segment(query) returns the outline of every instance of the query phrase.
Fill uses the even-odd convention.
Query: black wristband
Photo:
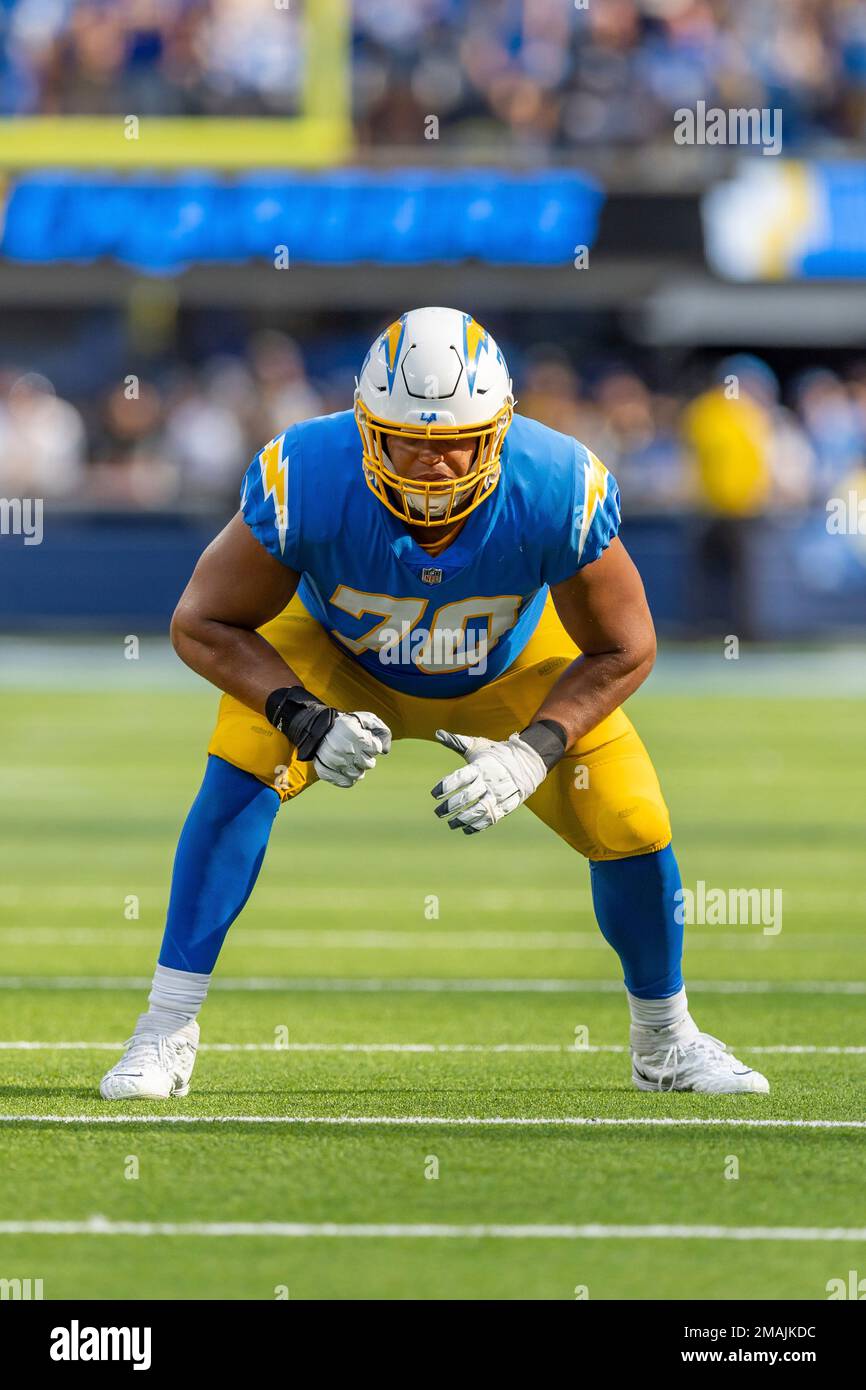
[[[548,772],[554,767],[567,751],[568,739],[565,729],[556,721],[545,719],[535,721],[520,732],[521,739],[536,751],[542,759]]]
[[[298,759],[305,762],[312,760],[320,744],[331,728],[338,712],[301,686],[289,688],[281,688],[272,692],[266,701],[265,712],[270,723],[296,746]]]

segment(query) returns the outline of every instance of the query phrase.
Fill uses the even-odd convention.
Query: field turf
[[[454,762],[440,749],[404,743],[350,794],[319,786],[280,813],[262,878],[247,911],[232,929],[202,1021],[202,1048],[188,1099],[106,1106],[95,1088],[140,1011],[160,936],[174,841],[198,784],[214,699],[202,685],[154,683],[138,670],[122,691],[73,688],[59,701],[40,684],[0,689],[0,941],[4,958],[0,983],[0,1278],[43,1278],[45,1298],[544,1298],[826,1298],[827,1280],[866,1270],[866,972],[862,700],[797,694],[678,693],[662,683],[635,698],[630,709],[662,773],[685,884],[783,890],[782,932],[765,936],[760,925],[698,925],[687,929],[687,980],[695,1018],[771,1078],[770,1097],[649,1096],[631,1089],[619,965],[594,927],[585,864],[523,810],[483,837],[453,836],[433,816],[429,788]]]

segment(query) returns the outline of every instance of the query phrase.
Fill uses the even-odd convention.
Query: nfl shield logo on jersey
[[[437,584],[441,582],[443,577],[443,572],[441,568],[429,567],[424,567],[421,572],[421,581],[428,584]]]

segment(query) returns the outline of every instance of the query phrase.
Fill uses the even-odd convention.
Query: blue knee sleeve
[[[211,755],[202,785],[185,822],[176,851],[166,926],[158,963],[174,969],[203,973],[211,973],[228,929],[246,903],[258,876],[279,802],[278,794],[251,775]]]
[[[683,924],[676,919],[683,916],[677,892],[682,887],[679,871],[671,845],[659,851],[612,861],[590,861],[593,904],[602,934],[620,957],[626,986],[633,995],[646,999],[665,998],[679,991],[683,985],[682,972]]]

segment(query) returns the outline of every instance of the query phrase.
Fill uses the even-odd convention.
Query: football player
[[[402,738],[437,740],[459,763],[432,791],[442,832],[483,833],[523,804],[589,861],[594,908],[601,931],[621,961],[629,1010],[633,1082],[639,1089],[766,1093],[769,1084],[692,1021],[681,974],[682,909],[668,813],[648,754],[621,706],[649,674],[655,655],[654,630],[640,578],[619,538],[619,496],[615,480],[592,452],[575,440],[513,413],[512,382],[498,345],[473,316],[433,306],[409,311],[377,337],[363,362],[352,410],[300,423],[262,448],[244,478],[239,513],[204,552],[173,616],[172,639],[181,660],[224,691],[203,782],[178,842],[165,932],[146,1012],[140,1015],[125,1052],[100,1083],[104,1099],[182,1096],[188,1091],[200,1031],[197,1021],[225,935],[246,902],[260,870],[276,810],[318,781],[349,790]]]

